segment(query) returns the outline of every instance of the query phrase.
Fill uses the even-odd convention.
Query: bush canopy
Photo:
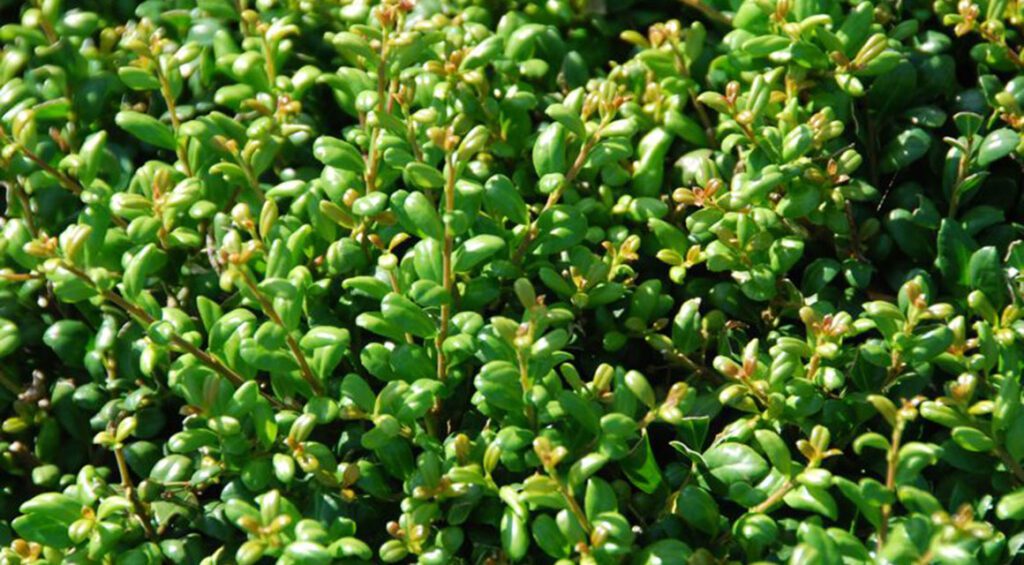
[[[545,0],[0,0],[0,561],[7,563],[530,563],[637,564],[793,563],[996,564],[1021,560],[1024,489],[1022,164],[1024,160],[1024,4],[1007,0]]]

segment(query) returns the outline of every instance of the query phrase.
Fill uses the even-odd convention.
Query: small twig
[[[851,250],[852,255],[860,262],[867,262],[861,251],[861,243],[859,235],[859,231],[853,214],[852,205],[849,199],[845,199],[844,204],[845,214],[849,227],[850,232]]]
[[[122,448],[118,446],[113,449],[122,481],[121,483],[127,497],[134,507],[136,517],[141,523],[145,531],[147,538],[154,542],[158,541],[158,537],[151,523],[148,511],[138,496],[127,466],[125,457]]]
[[[556,482],[558,489],[567,503],[570,510],[576,518],[579,523],[589,537],[593,531],[593,528],[572,492],[568,489],[567,485],[552,472],[551,477]]]
[[[662,352],[665,359],[670,362],[680,365],[698,375],[713,381],[720,381],[721,379],[717,372],[706,366],[693,360],[693,359],[674,348]]]
[[[11,393],[13,396],[18,397],[22,393],[22,389],[12,380],[5,369],[0,369],[0,385]]]
[[[784,497],[795,487],[795,483],[790,479],[785,479],[787,480],[765,500],[756,506],[750,509],[750,512],[755,513],[763,513],[769,510],[776,504],[783,500]]]
[[[41,276],[33,273],[0,273],[0,280],[8,282],[23,282],[31,280],[35,280],[45,278]]]
[[[40,237],[35,225],[34,218],[34,214],[31,208],[31,204],[25,191],[22,183],[15,181],[11,183],[12,191],[17,199],[22,209],[24,219],[27,227],[34,237]]]
[[[236,386],[244,384],[247,379],[213,355],[195,346],[176,333],[171,333],[170,338],[171,343],[187,353],[192,355],[204,365],[226,378]],[[106,300],[116,305],[140,323],[147,327],[156,320],[144,310],[110,290],[100,289],[94,280],[87,274],[76,267],[65,262],[61,267],[67,270],[100,293]],[[289,408],[289,405],[262,391],[260,393],[274,406],[280,408]]]
[[[441,304],[441,312],[440,327],[435,343],[437,351],[437,378],[443,383],[447,377],[446,357],[443,351],[443,344],[447,337],[451,316],[451,295],[453,294],[454,278],[452,258],[454,243],[454,235],[449,227],[445,225],[442,259],[442,282],[444,290],[449,296],[449,301]],[[455,188],[457,172],[455,154],[449,154],[447,159],[445,193],[445,215],[453,214],[455,207]]]
[[[284,330],[286,342],[297,362],[304,380],[309,384],[315,395],[320,395],[324,394],[323,386],[313,373],[298,343],[288,330],[282,319],[272,304],[258,287],[255,282],[246,270],[241,269],[243,281],[257,298],[264,312],[273,322]]]
[[[889,450],[886,457],[887,465],[886,484],[886,490],[892,492],[895,488],[896,473],[898,464],[900,444],[905,423],[903,419],[898,417],[894,426]],[[879,555],[882,551],[887,537],[888,529],[888,523],[892,510],[892,503],[887,503],[882,505],[880,522],[877,537],[877,543],[876,545]]]
[[[717,148],[717,141],[714,126],[702,103],[698,100],[698,92],[696,88],[689,88],[688,95],[691,102],[705,131],[710,148]],[[688,66],[682,49],[677,39],[672,39],[671,43],[673,54],[675,58],[678,70],[685,78],[690,78],[690,70]]]
[[[538,218],[545,212],[557,205],[566,188],[570,186],[586,162],[590,152],[599,140],[601,130],[603,129],[604,122],[598,130],[586,140],[573,164],[567,173],[561,185],[552,192],[540,213]],[[512,255],[512,262],[516,264],[520,263],[534,240],[539,234],[536,217],[530,223],[523,240]]]
[[[81,197],[84,190],[78,181],[53,167],[33,151],[19,142],[9,138],[1,126],[0,128],[0,139],[12,143],[15,148],[44,171],[54,177],[61,186],[77,197]],[[127,223],[122,218],[112,215],[111,217],[116,224],[121,227],[127,227]],[[26,214],[31,215],[32,213],[30,209],[26,209]]]
[[[183,144],[179,138],[179,133],[181,124],[177,112],[176,102],[170,82],[158,64],[155,72],[160,83],[160,90],[163,97],[169,113],[175,138],[176,148],[176,153],[184,168],[187,176],[194,176],[188,161],[187,146],[188,140]],[[157,56],[152,59],[158,60]]]
[[[1024,468],[1002,447],[996,447],[993,451],[1013,474],[1017,482],[1024,485]]]
[[[19,142],[16,142],[15,147],[28,158],[47,173],[55,177],[62,186],[76,196],[80,196],[83,191],[83,189],[79,183],[69,176],[57,170],[35,153]]]
[[[520,382],[524,397],[529,397],[531,386],[528,369],[528,361],[525,352],[521,350],[517,353],[517,358],[519,370]],[[537,422],[534,407],[530,402],[525,403],[525,413],[531,425],[531,428],[536,431],[537,427]]]
[[[389,27],[383,25],[380,52],[380,59],[377,66],[377,112],[383,114],[386,110],[386,99],[390,98],[387,73],[389,40]],[[366,194],[373,192],[376,188],[377,177],[379,169],[380,157],[377,145],[383,129],[379,123],[371,130],[369,152],[366,160],[365,187]]]
[[[714,8],[699,0],[679,0],[681,3],[698,11],[703,15],[713,21],[720,24],[731,27],[731,18]]]

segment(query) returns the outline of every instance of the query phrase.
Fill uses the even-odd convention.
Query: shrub
[[[228,563],[451,562],[714,563],[764,560],[797,563],[1000,563],[1017,560],[1024,541],[1024,419],[1020,381],[1024,360],[1021,129],[1024,124],[1022,9],[1016,2],[777,0],[594,1],[432,0],[153,0],[145,1],[0,2],[0,181],[5,189],[0,252],[1,559],[5,562]]]

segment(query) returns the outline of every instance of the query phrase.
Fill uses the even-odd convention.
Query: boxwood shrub
[[[1024,5],[1009,0],[145,0],[0,0],[0,561],[7,563],[530,563],[639,564],[793,563],[996,564],[1021,560],[1024,490],[1022,165],[1024,161]]]

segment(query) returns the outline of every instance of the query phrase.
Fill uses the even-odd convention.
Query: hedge
[[[1024,544],[1023,245],[1024,5],[1006,0],[545,0],[0,0],[0,557],[4,563],[534,563],[635,564],[792,563],[993,564],[1019,561]]]

